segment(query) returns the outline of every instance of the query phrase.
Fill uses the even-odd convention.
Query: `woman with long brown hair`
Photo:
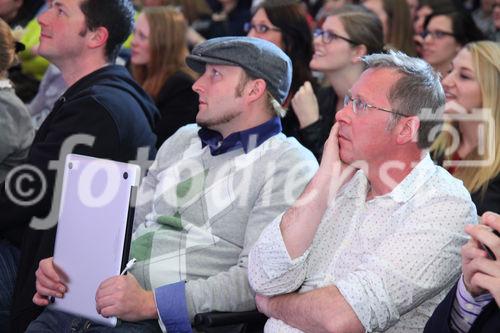
[[[154,100],[161,114],[161,119],[155,127],[158,147],[180,127],[195,121],[198,105],[198,96],[191,88],[197,75],[185,65],[185,58],[189,53],[187,45],[187,24],[181,12],[173,8],[174,7],[145,7],[142,13],[138,17],[132,43],[131,64],[133,76]]]

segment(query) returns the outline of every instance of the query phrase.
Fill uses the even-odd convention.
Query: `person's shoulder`
[[[273,159],[275,159],[278,164],[289,165],[290,167],[293,163],[306,162],[311,163],[311,165],[317,168],[317,161],[312,152],[299,143],[294,137],[286,137],[282,132],[268,139],[263,145],[263,149],[269,149],[269,152]]]
[[[199,144],[201,148],[201,140],[199,139],[198,132],[200,128],[197,124],[193,123],[181,127],[161,145],[157,154],[168,157],[167,155],[171,154],[172,150],[181,151],[187,150],[190,146],[194,144]]]
[[[428,210],[435,206],[440,206],[442,210],[446,210],[458,214],[463,214],[464,220],[450,221],[450,227],[453,225],[463,231],[463,223],[473,223],[477,214],[476,207],[473,202],[470,194],[464,185],[462,181],[454,177],[445,169],[439,166],[433,165],[432,175],[427,180],[425,186],[421,188],[413,201],[415,205]]]
[[[452,175],[444,168],[435,164],[435,172],[430,180],[430,184],[434,187],[436,192],[441,192],[448,195],[459,197],[470,200],[470,194],[466,188],[461,180],[457,178]]]
[[[0,89],[0,107],[4,110],[11,111],[15,111],[20,110],[20,112],[24,113],[28,113],[27,107],[25,105],[21,100],[15,93],[14,90],[8,89]]]
[[[7,132],[8,127],[10,132],[16,137],[11,139],[24,139],[23,134],[29,131],[33,131],[33,128],[30,115],[28,110],[24,103],[15,95],[14,91],[4,90],[0,90],[0,127],[2,132]],[[0,136],[4,137],[8,133],[0,133]],[[9,142],[5,142],[6,145]]]
[[[146,93],[132,78],[123,66],[116,65],[108,66],[89,75],[81,85],[81,90],[74,94],[73,99],[83,104],[87,102],[96,104],[96,106],[106,110],[114,117],[135,117],[144,113],[149,118],[153,119],[158,112],[153,101]]]

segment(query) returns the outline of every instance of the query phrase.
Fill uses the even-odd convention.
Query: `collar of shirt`
[[[390,192],[384,195],[374,198],[375,199],[389,198],[396,202],[403,203],[411,199],[420,188],[434,173],[437,167],[432,161],[429,154],[427,154],[422,160],[418,162],[411,172]],[[368,180],[362,171],[358,171],[353,178],[352,181],[347,184],[344,191],[346,196],[353,198],[359,197],[361,196],[365,198],[370,187]]]
[[[245,154],[257,147],[271,137],[281,132],[282,130],[281,122],[279,117],[273,117],[273,118],[255,127],[231,134],[224,139],[219,132],[206,128],[202,128],[198,131],[198,135],[202,143],[202,147],[209,146],[212,157],[213,156],[219,155],[236,149],[243,148]]]

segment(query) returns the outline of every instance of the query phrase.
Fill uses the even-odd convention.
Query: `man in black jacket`
[[[462,249],[462,275],[456,286],[452,289],[436,309],[425,328],[424,333],[445,333],[449,332],[472,333],[500,333],[500,238],[483,225],[485,225],[500,233],[500,215],[488,212],[482,216],[482,225],[467,226],[465,231],[472,237]]]
[[[69,88],[54,106],[53,110],[36,135],[25,168],[13,170],[4,184],[0,184],[0,260],[11,261],[10,271],[0,271],[0,280],[11,277],[16,265],[15,255],[16,247],[21,250],[11,313],[11,331],[24,331],[27,326],[42,311],[31,302],[35,290],[35,271],[39,261],[52,255],[57,221],[58,197],[56,189],[62,178],[61,166],[67,154],[71,152],[122,161],[137,160],[138,148],[146,146],[149,150],[149,158],[154,158],[156,137],[151,131],[158,116],[157,109],[145,93],[131,78],[126,70],[120,66],[112,65],[122,44],[132,31],[134,11],[130,0],[54,0],[47,11],[39,16],[41,31],[39,53],[54,63],[60,69]],[[3,293],[10,289],[2,283]]]

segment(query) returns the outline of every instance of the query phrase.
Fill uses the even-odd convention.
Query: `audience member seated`
[[[423,39],[422,57],[443,77],[447,74],[451,67],[451,62],[461,48],[467,43],[484,39],[482,32],[477,27],[469,14],[463,11],[456,11],[445,13],[435,12],[427,17],[424,26],[424,30],[421,35]]]
[[[383,34],[380,20],[372,13],[360,6],[345,6],[326,18],[321,28],[314,32],[314,46],[315,52],[310,64],[311,69],[323,73],[329,85],[319,89],[316,96],[312,88],[311,84],[307,83],[302,86],[292,100],[292,105],[300,123],[301,131],[308,134],[310,138],[308,145],[319,160],[323,150],[323,146],[329,134],[335,118],[335,113],[343,107],[343,98],[353,84],[359,77],[364,68],[361,57],[367,54],[382,52],[383,48]]]
[[[159,332],[161,327],[168,332],[191,332],[191,321],[196,313],[211,311],[244,311],[255,309],[254,297],[247,280],[247,262],[248,252],[264,227],[291,204],[304,188],[318,167],[313,155],[292,138],[286,138],[281,132],[277,109],[287,96],[291,81],[291,60],[274,44],[259,39],[243,37],[228,37],[209,40],[195,47],[186,62],[192,69],[203,74],[192,87],[199,94],[200,110],[196,119],[199,127],[193,124],[183,127],[163,144],[139,191],[130,256],[138,260],[130,275],[112,277],[101,284],[96,294],[97,311],[104,316],[116,316],[125,321],[112,332],[122,332],[134,328],[142,332]],[[37,291],[33,302],[42,306],[48,304],[48,296],[64,297],[58,288],[67,288],[49,258],[41,261],[37,274]],[[94,332],[111,332],[109,329],[63,313],[47,309],[30,326],[27,332],[37,332],[49,324],[54,332],[68,331],[73,323],[88,327]]]
[[[147,146],[150,151],[149,158],[154,158],[156,138],[152,131],[158,112],[150,98],[132,78],[124,67],[112,65],[121,45],[132,31],[134,10],[129,0],[59,0],[51,3],[50,8],[38,17],[42,30],[38,52],[59,67],[69,88],[56,103],[53,110],[39,129],[31,147],[26,162],[30,168],[17,173],[8,184],[0,183],[0,238],[9,240],[11,246],[7,249],[0,248],[0,257],[16,263],[13,252],[21,250],[11,310],[11,332],[24,332],[27,326],[42,310],[31,302],[35,291],[35,271],[39,261],[52,255],[58,215],[57,211],[59,194],[56,189],[63,176],[58,170],[69,152],[122,161],[137,160],[138,148]],[[0,266],[0,276],[12,277],[12,271]],[[21,189],[9,185],[17,182],[23,185]]]
[[[22,102],[16,95],[12,85],[7,76],[8,70],[16,61],[16,43],[9,27],[6,22],[0,19],[0,183],[4,181],[10,169],[21,163],[26,157],[34,136],[34,131],[31,122],[28,110]]]
[[[454,0],[419,0],[415,18],[413,22],[414,37],[413,38],[418,55],[420,56],[422,52],[423,40],[421,34],[424,30],[425,19],[434,12],[453,12],[457,10]]]
[[[411,56],[415,56],[416,52],[413,40],[413,26],[410,17],[410,9],[406,0],[365,0],[362,5],[374,12],[379,18],[381,20],[384,31],[384,40],[387,49],[392,49],[401,51]]]
[[[256,300],[259,310],[271,318],[266,324],[265,332],[371,332],[375,331],[398,332],[421,332],[431,313],[459,276],[459,248],[467,241],[463,231],[464,226],[477,221],[475,208],[465,187],[430,159],[428,133],[441,125],[444,94],[436,72],[422,60],[391,51],[387,54],[376,54],[363,57],[367,67],[345,98],[345,107],[336,114],[337,121],[326,144],[320,168],[297,202],[265,229],[249,255],[249,280],[257,295]]]
[[[481,218],[483,225],[467,226],[465,231],[472,237],[462,249],[462,275],[458,283],[448,294],[441,304],[437,307],[425,328],[424,333],[449,333],[453,332],[466,333],[500,333],[500,313],[499,309],[500,303],[500,238],[490,231],[494,230],[500,235],[500,215],[488,211]],[[489,248],[494,258],[488,256],[485,246]]]
[[[131,66],[133,76],[136,80],[153,99],[160,112],[161,116],[154,129],[157,139],[157,147],[159,148],[165,140],[175,133],[179,128],[187,124],[195,122],[198,105],[198,95],[191,89],[196,74],[185,65],[185,57],[189,54],[186,37],[187,25],[182,13],[172,7],[145,7],[137,19],[132,45]]]
[[[11,83],[7,77],[7,70],[16,60],[16,42],[7,23],[0,18],[0,185],[4,181],[9,171],[22,162],[27,157],[28,151],[34,136],[34,132],[28,111],[20,99],[16,96]],[[0,274],[0,332],[9,332],[8,322],[12,296],[15,280],[15,269],[19,254],[17,250],[11,248],[9,244],[0,237],[0,252],[8,252],[8,255],[0,255],[0,264],[2,271],[6,271],[6,274]]]
[[[500,135],[500,77],[500,45],[494,42],[484,41],[467,44],[453,60],[451,70],[442,82],[446,93],[447,103],[444,114],[449,114],[450,119],[441,135],[437,138],[433,145],[433,156],[438,163],[443,164],[454,176],[462,181],[471,194],[479,216],[489,210],[500,214]]]
[[[294,1],[272,0],[266,0],[256,7],[254,14],[250,22],[245,25],[245,29],[250,37],[254,37],[264,39],[272,42],[279,47],[291,58],[293,67],[293,77],[289,95],[285,101],[284,107],[289,109],[282,121],[283,127],[283,133],[288,136],[292,136],[309,149],[317,156],[319,150],[314,146],[317,140],[317,135],[321,133],[315,128],[303,128],[300,123],[290,102],[294,95],[305,82],[311,82],[314,86],[313,77],[309,65],[313,55],[313,40],[312,33],[304,13],[304,10],[300,4]]]

